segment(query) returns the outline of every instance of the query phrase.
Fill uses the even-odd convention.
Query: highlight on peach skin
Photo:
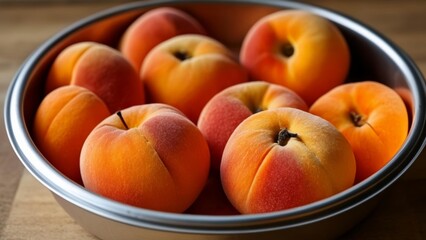
[[[224,190],[230,201],[237,210],[244,214],[269,212],[287,209],[311,203],[326,198],[342,191],[352,186],[354,181],[356,168],[355,163],[355,158],[349,143],[337,129],[327,121],[308,112],[293,108],[284,107],[266,110],[252,115],[243,121],[234,131],[225,147],[221,165],[221,179]]]
[[[230,86],[247,81],[247,73],[230,50],[224,45],[212,38],[201,35],[193,34],[186,34],[174,37],[161,43],[152,49],[148,54],[143,63],[140,75],[142,80],[145,85],[148,99],[149,102],[158,102],[171,105],[179,109],[191,120],[196,123],[200,113],[205,104],[216,94],[222,90]]]
[[[298,10],[283,10],[268,15],[258,20],[251,28],[245,37],[240,52],[240,61],[248,70],[252,79],[266,81],[286,86],[293,90],[303,98],[308,105],[312,104],[317,98],[332,88],[344,82],[348,73],[350,62],[350,53],[345,38],[334,24],[326,19],[309,12]]]
[[[61,51],[51,66],[46,83],[46,91],[47,93],[61,86],[70,85],[75,85],[87,88],[100,97],[106,104],[111,112],[115,112],[124,108],[139,104],[143,104],[145,101],[144,89],[137,73],[133,68],[128,60],[117,50],[103,44],[92,42],[80,42],[71,45]]]
[[[84,185],[87,189],[104,196],[131,205],[148,209],[170,212],[183,212],[193,203],[202,190],[208,178],[210,159],[208,145],[197,127],[177,109],[163,104],[144,104],[125,109],[110,116],[100,123],[90,134],[84,143],[80,160],[81,173]]]
[[[378,82],[368,81],[350,83],[344,84],[333,89],[317,100],[310,108],[310,112],[327,120],[339,129],[351,144],[357,161],[357,168],[356,181],[359,182],[372,175],[388,163],[400,148],[404,142],[407,136],[409,127],[408,113],[403,100],[392,88]]]
[[[33,127],[33,133],[35,144],[46,159],[56,168],[66,176],[77,183],[82,184],[80,173],[79,162],[81,149],[86,138],[99,122],[110,115],[108,108],[102,100],[90,91],[84,88],[76,86],[64,86],[54,90],[44,97],[36,112]]]
[[[123,54],[131,63],[135,69],[139,72],[143,61],[148,52],[155,46],[164,41],[175,36],[185,34],[206,34],[206,32],[199,22],[194,18],[182,10],[170,7],[159,7],[143,14],[130,25],[123,34],[119,47],[119,49]]]
[[[281,107],[292,107],[307,111],[308,107],[304,100],[293,91],[283,86],[261,81],[254,81],[252,82],[242,83],[227,88],[215,95],[206,105],[201,112],[197,125],[209,144],[212,168],[219,170],[223,151],[230,136],[236,127],[245,119],[253,114],[264,110]]]

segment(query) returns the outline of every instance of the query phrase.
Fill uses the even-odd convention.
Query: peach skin
[[[89,190],[117,201],[138,207],[154,210],[170,212],[183,212],[193,203],[203,189],[208,177],[210,162],[210,158],[208,146],[201,133],[195,125],[178,110],[165,104],[145,104],[127,108],[110,116],[100,123],[89,135],[83,145],[80,160],[81,173],[84,185]]]
[[[118,51],[106,45],[93,42],[80,42],[69,46],[62,51],[60,53],[54,61],[48,74],[46,85],[46,91],[47,93],[61,86],[70,85],[75,85],[84,87],[90,90],[100,97],[106,104],[111,112],[115,112],[124,108],[139,104],[143,104],[145,100],[143,85],[140,80],[138,74],[124,56]]]
[[[266,110],[252,115],[243,121],[234,131],[225,147],[220,170],[222,184],[227,197],[236,209],[243,214],[272,212],[300,206],[324,199],[351,187],[354,181],[356,168],[354,155],[350,145],[344,137],[333,125],[321,118],[302,110],[285,107]]]
[[[223,151],[227,141],[234,130],[242,121],[253,114],[264,110],[281,107],[292,107],[308,111],[308,106],[301,97],[291,90],[283,86],[261,81],[254,81],[252,82],[242,83],[227,88],[215,95],[206,105],[201,112],[197,125],[209,144],[211,156],[211,167],[219,171]]]
[[[282,10],[263,17],[254,24],[245,37],[240,52],[240,61],[248,70],[252,79],[261,80],[283,85],[293,90],[303,98],[308,105],[312,104],[317,98],[332,88],[344,82],[348,73],[350,62],[350,53],[345,38],[333,23],[320,16],[301,10]]]
[[[82,184],[79,165],[79,161],[81,149],[86,138],[99,122],[110,115],[108,108],[102,100],[90,91],[84,88],[76,86],[63,86],[52,91],[43,99],[36,112],[33,127],[34,140],[36,145],[45,158],[56,168],[66,176],[78,183]]]
[[[206,34],[206,32],[199,22],[194,18],[182,10],[170,7],[160,7],[144,13],[129,26],[123,35],[119,47],[119,49],[123,54],[131,63],[135,69],[139,72],[143,61],[148,52],[155,46],[164,41],[175,36],[185,34]]]
[[[385,165],[397,152],[404,142],[408,134],[409,122],[407,109],[401,97],[391,88],[379,82],[367,81],[351,83],[344,84],[333,89],[317,100],[310,108],[310,112],[327,120],[339,129],[351,144],[357,161],[357,169],[356,182],[359,182],[373,174]]]
[[[148,101],[169,104],[179,109],[191,120],[196,123],[200,113],[205,104],[216,94],[222,90],[230,86],[247,81],[248,76],[246,71],[239,63],[231,51],[225,46],[214,39],[202,35],[190,34],[185,34],[174,37],[161,43],[151,50],[143,63],[140,75],[145,85]]]

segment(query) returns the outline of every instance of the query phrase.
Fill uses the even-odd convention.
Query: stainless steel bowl
[[[126,4],[99,13],[79,21],[65,29],[41,45],[24,63],[11,83],[5,103],[4,114],[7,133],[12,146],[25,167],[43,184],[51,191],[60,205],[85,229],[102,239],[286,239],[290,238],[305,239],[333,238],[345,232],[357,223],[373,209],[382,195],[412,164],[422,151],[425,144],[426,130],[425,107],[426,101],[424,80],[416,66],[405,53],[380,34],[361,23],[347,16],[315,6],[287,1],[235,0],[233,1],[145,1]],[[411,112],[412,123],[408,138],[400,150],[386,166],[371,177],[347,190],[331,197],[305,206],[273,213],[231,216],[216,216],[167,213],[136,208],[113,201],[90,192],[66,178],[46,161],[33,143],[30,131],[35,110],[42,97],[42,91],[46,72],[56,55],[67,46],[75,42],[86,40],[96,41],[115,46],[124,30],[135,18],[149,9],[166,5],[183,9],[199,19],[208,29],[212,35],[236,51],[249,27],[262,16],[281,9],[301,9],[319,14],[335,23],[341,30],[349,43],[352,54],[351,80],[368,79],[377,80],[399,91],[404,92]]]

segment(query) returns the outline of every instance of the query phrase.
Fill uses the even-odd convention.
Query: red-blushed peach
[[[51,66],[46,83],[46,91],[47,93],[61,86],[70,85],[75,85],[84,87],[90,90],[100,97],[106,103],[111,113],[134,105],[143,104],[145,100],[143,85],[139,78],[138,74],[133,68],[128,60],[118,51],[106,45],[93,42],[80,42],[71,45],[61,51]]]
[[[230,86],[247,81],[248,76],[246,70],[240,65],[235,57],[229,49],[219,42],[206,36],[193,34],[186,34],[174,37],[159,44],[150,51],[143,62],[140,76],[145,85],[148,101],[169,104],[179,109],[191,120],[196,123],[200,113],[205,104],[216,94],[222,90]]]
[[[99,122],[110,115],[108,108],[102,100],[90,91],[84,88],[76,86],[64,86],[56,89],[43,98],[36,112],[33,125],[33,134],[35,143],[37,147],[46,159],[63,174],[81,185],[82,182],[80,174],[79,162],[81,149],[86,138]]]
[[[229,200],[238,211],[244,214],[269,212],[287,209],[304,205],[329,197],[351,187],[354,181],[356,168],[354,155],[350,145],[344,137],[332,124],[321,118],[302,110],[284,107],[266,110],[252,115],[244,120],[234,131],[227,143],[223,155],[220,172],[223,188]]]
[[[155,46],[164,41],[175,36],[183,34],[206,34],[206,32],[199,22],[190,15],[183,11],[176,8],[168,7],[159,7],[144,13],[130,25],[124,33],[120,43],[119,49],[123,54],[132,64],[135,69],[139,72],[143,61],[148,52]]]
[[[89,190],[104,196],[126,204],[148,209],[170,212],[183,212],[193,203],[202,190],[208,178],[210,159],[208,145],[197,127],[177,109],[164,104],[145,104],[127,108],[110,116],[100,123],[89,135],[83,145],[80,160],[81,173],[84,185]]]
[[[408,134],[409,122],[407,109],[402,99],[395,90],[381,83],[372,81],[363,81],[361,82],[349,83],[336,87],[318,99],[310,108],[310,112],[323,118],[330,122],[339,129],[351,144],[357,161],[357,167],[356,182],[360,182],[376,172],[389,162],[403,144]]]
[[[252,78],[256,80],[262,80],[279,84],[289,87],[297,93],[310,105],[320,96],[332,88],[343,83],[348,73],[350,64],[350,52],[346,40],[339,30],[333,23],[322,17],[303,10],[281,10],[261,18],[254,24],[245,37],[240,52],[240,61],[248,70]]]
[[[244,119],[257,112],[269,109],[281,107],[292,107],[308,111],[308,107],[304,100],[293,91],[283,86],[261,81],[254,81],[235,85],[227,88],[215,95],[206,105],[201,112],[197,125],[209,144],[211,159],[211,164],[212,168],[219,170],[223,151],[228,140],[234,130]]]

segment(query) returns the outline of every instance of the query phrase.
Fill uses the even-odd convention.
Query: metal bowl
[[[425,108],[425,84],[420,72],[406,54],[380,34],[354,19],[320,7],[288,1],[233,0],[235,1],[148,1],[125,4],[99,13],[77,22],[51,38],[38,48],[25,62],[17,73],[10,86],[5,103],[4,114],[7,133],[15,152],[29,172],[53,193],[57,201],[75,221],[88,231],[102,239],[284,239],[288,238],[307,239],[333,238],[342,234],[355,225],[373,209],[383,194],[412,164],[422,151],[425,144],[426,131]],[[233,49],[237,51],[245,34],[251,25],[262,16],[281,9],[301,9],[318,14],[334,22],[340,29],[348,41],[352,55],[349,81],[367,79],[379,81],[403,93],[411,114],[411,127],[408,137],[401,149],[388,164],[371,177],[343,192],[323,200],[297,208],[264,214],[221,216],[178,214],[147,210],[122,204],[95,194],[68,179],[49,164],[33,143],[30,131],[35,111],[42,98],[42,91],[47,70],[54,59],[60,51],[70,44],[85,40],[96,41],[114,46],[126,27],[141,14],[150,9],[166,5],[183,9],[201,21],[213,36]]]

